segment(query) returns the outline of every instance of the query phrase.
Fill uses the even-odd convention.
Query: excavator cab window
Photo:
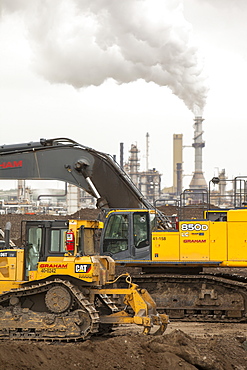
[[[137,212],[139,213],[134,213],[133,218],[133,225],[134,243],[135,247],[139,249],[142,248],[147,247],[149,244],[149,214],[147,213],[143,213]]]
[[[155,219],[156,215],[154,214],[150,214],[150,230],[153,231],[156,229],[156,217]]]
[[[113,254],[124,251],[128,249],[128,245],[129,223],[129,214],[113,214],[110,218],[105,230],[103,246],[103,252]]]

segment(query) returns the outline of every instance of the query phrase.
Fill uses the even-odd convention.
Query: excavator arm
[[[21,179],[44,180],[60,180],[77,186],[83,189],[97,199],[97,204],[99,208],[142,208],[149,209],[153,207],[143,196],[139,190],[134,185],[129,177],[113,159],[110,155],[96,151],[88,147],[81,145],[74,141],[66,138],[57,138],[55,139],[42,139],[38,142],[10,145],[4,145],[0,146],[0,179]]]

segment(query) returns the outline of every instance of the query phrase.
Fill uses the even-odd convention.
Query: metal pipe
[[[41,197],[47,197],[45,198],[50,197],[63,197],[67,195],[67,181],[65,184],[65,192],[62,194],[43,194],[39,195],[37,199],[40,200]]]
[[[94,195],[97,199],[101,198],[101,197],[96,188],[91,180],[89,176],[88,176],[86,177],[85,178],[86,182],[87,182],[91,189],[94,194]]]
[[[10,236],[11,222],[7,222],[5,228],[5,248],[8,249],[9,249],[10,243]]]

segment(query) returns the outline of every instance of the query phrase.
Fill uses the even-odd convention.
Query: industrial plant
[[[26,185],[25,180],[18,180],[18,188],[10,191],[0,191],[0,213],[45,214],[61,215],[72,214],[83,208],[96,208],[96,199],[76,186],[66,183],[64,191],[52,189],[47,190],[33,189]],[[149,133],[146,133],[146,150],[145,157],[146,159],[145,170],[140,170],[140,160],[139,155],[140,151],[137,144],[132,144],[128,152],[128,159],[125,161],[124,148],[124,143],[120,143],[120,166],[129,176],[132,181],[148,201],[154,204],[158,200],[163,200],[171,204],[175,204],[179,199],[180,195],[183,191],[183,148],[185,147],[183,143],[183,134],[173,134],[173,171],[172,175],[173,181],[172,186],[162,189],[161,182],[162,175],[157,168],[150,168],[149,163],[149,156],[150,138]],[[194,121],[194,134],[193,141],[190,147],[194,149],[194,171],[188,188],[191,190],[190,199],[194,193],[194,202],[196,192],[207,192],[208,186],[203,174],[203,154],[202,150],[205,145],[202,137],[203,133],[202,124],[204,120],[201,116],[195,116]],[[225,170],[222,170],[219,174],[221,181],[219,186],[215,193],[222,195],[226,195],[226,179]],[[115,161],[117,157],[113,157]]]

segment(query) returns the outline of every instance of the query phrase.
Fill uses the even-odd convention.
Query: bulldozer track
[[[56,279],[52,281],[48,281],[12,290],[2,294],[0,297],[0,317],[2,324],[0,327],[0,339],[22,340],[51,341],[76,341],[83,340],[93,334],[98,332],[99,324],[99,315],[93,303],[89,302],[78,287],[66,280]],[[52,287],[65,287],[71,295],[73,300],[77,303],[78,309],[74,311],[70,309],[62,313],[58,313],[40,312],[34,314],[38,316],[36,320],[31,316],[35,313],[27,308],[18,307],[18,300],[27,297],[47,292]],[[90,323],[81,329],[79,334],[74,328],[78,323],[78,317],[86,314]],[[8,316],[12,315],[9,321],[13,321],[15,325],[11,327],[6,327],[4,323],[5,319],[4,314]],[[16,305],[4,307],[4,305],[10,300],[17,303]],[[36,325],[40,320],[44,323],[40,325]],[[29,325],[29,322],[33,322],[33,325]],[[61,324],[57,327],[56,322]],[[21,321],[21,325],[17,324]]]

